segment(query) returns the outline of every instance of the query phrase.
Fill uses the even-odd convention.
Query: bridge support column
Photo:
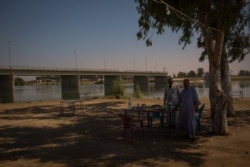
[[[14,75],[0,75],[0,103],[13,103],[14,101]]]
[[[155,76],[155,89],[159,89],[164,88],[168,85],[168,78],[170,77],[166,76]]]
[[[105,90],[104,95],[107,96],[113,95],[112,88],[113,81],[122,79],[119,77],[121,76],[104,76],[104,92]]]
[[[146,91],[147,93],[149,89],[149,77],[147,76],[134,76],[134,90],[136,90],[136,87],[139,86],[140,90],[144,92]]]
[[[62,75],[61,78],[61,85],[62,95],[62,99],[68,99],[66,100],[75,99],[79,99],[80,97],[79,88],[80,90],[80,82],[79,75]]]

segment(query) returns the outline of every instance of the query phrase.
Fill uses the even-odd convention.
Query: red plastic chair
[[[144,131],[143,120],[135,120],[129,116],[124,114],[119,114],[119,115],[123,122],[123,135],[124,139],[128,136],[126,135],[130,135],[130,141],[133,142],[135,134],[135,132],[140,131],[142,135],[142,139],[144,143]]]

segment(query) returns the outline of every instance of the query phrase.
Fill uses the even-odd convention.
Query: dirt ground
[[[239,99],[234,101],[236,112],[236,117],[228,118],[229,130],[229,136],[214,136],[210,134],[210,110],[208,98],[200,101],[206,104],[202,120],[202,132],[198,133],[196,142],[188,139],[180,132],[166,127],[160,128],[159,120],[155,120],[151,128],[147,128],[147,120],[144,116],[145,136],[145,140],[143,143],[139,135],[137,135],[133,144],[123,139],[123,126],[118,114],[123,112],[127,105],[127,100],[104,99],[100,99],[85,101],[83,110],[78,108],[74,115],[69,113],[60,114],[60,108],[59,101],[48,101],[6,104],[0,104],[0,167],[7,167],[93,167],[173,167],[211,167],[250,167],[250,98]],[[134,105],[143,103],[147,105],[156,104],[163,104],[161,99],[141,99],[132,101]]]

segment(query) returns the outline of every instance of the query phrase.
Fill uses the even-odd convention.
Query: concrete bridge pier
[[[66,100],[79,99],[80,97],[80,92],[79,94],[80,86],[80,79],[79,75],[62,75],[61,78],[61,87],[62,95],[62,99]]]
[[[12,74],[10,75],[0,75],[0,103],[13,103],[14,101],[14,75]]]
[[[146,93],[149,89],[149,77],[147,76],[134,76],[134,90],[136,90],[136,87],[139,86],[140,90],[145,92],[146,90]]]
[[[121,80],[120,76],[115,75],[113,76],[104,76],[104,92],[105,96],[108,96],[113,95],[112,88],[113,81],[117,80]]]
[[[165,88],[168,84],[168,78],[170,77],[166,76],[155,76],[155,89],[160,89]]]

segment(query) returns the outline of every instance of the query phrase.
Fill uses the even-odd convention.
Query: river
[[[23,86],[15,86],[15,102],[41,101],[48,100],[60,100],[61,98],[61,85],[27,85]],[[82,95],[85,93],[90,93],[91,96],[104,96],[104,85],[99,85],[93,84],[95,85],[80,85],[80,94]],[[235,91],[243,91],[243,96],[246,97],[250,97],[250,80],[232,80],[232,90]],[[150,84],[150,88],[147,92],[143,92],[144,98],[158,98],[162,99],[164,90],[155,90],[153,84]],[[204,97],[208,97],[209,93],[209,90],[207,86],[202,82],[199,82],[195,83],[191,83],[191,85],[195,86],[197,91],[200,98]],[[133,95],[134,91],[133,90],[133,84],[125,84],[125,94],[128,95]],[[182,90],[182,83],[175,83],[179,85]]]

